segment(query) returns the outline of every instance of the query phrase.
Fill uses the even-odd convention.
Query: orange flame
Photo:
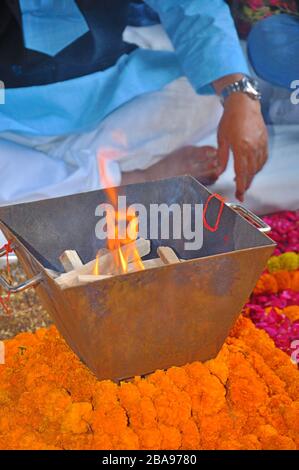
[[[118,254],[122,269],[124,273],[126,273],[128,269],[128,263],[123,254],[121,248],[118,249]]]
[[[94,275],[98,275],[100,274],[99,261],[99,256],[97,253],[96,257],[96,261],[93,273]]]
[[[118,196],[117,189],[113,187],[113,182],[109,177],[107,166],[108,161],[116,158],[115,152],[108,149],[99,151],[98,157],[99,169],[101,180],[105,188],[106,194],[114,209],[114,214],[108,213],[106,214],[107,224],[112,224],[109,226],[114,226],[114,232],[113,237],[107,239],[107,247],[109,250],[114,252],[114,260],[116,268],[121,273],[127,273],[129,264],[131,262],[136,270],[143,270],[145,269],[136,246],[133,242],[137,239],[139,226],[138,217],[134,215],[130,215],[123,211],[118,211],[117,208]],[[95,275],[100,273],[100,258],[97,254],[94,272]],[[119,233],[119,226],[125,221],[126,232],[125,237]],[[122,246],[131,244],[132,248],[128,246],[126,250],[122,252]]]

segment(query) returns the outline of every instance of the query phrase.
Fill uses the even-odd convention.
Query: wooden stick
[[[75,250],[66,250],[60,255],[59,259],[65,270],[65,272],[69,272],[73,270],[75,270],[83,266],[83,264],[78,254]]]
[[[164,265],[163,261],[159,258],[154,258],[156,259],[152,259],[143,261],[143,264],[145,269],[149,269],[159,267]]]
[[[80,284],[88,283],[93,282],[100,280],[106,279],[113,276],[114,275],[108,274],[104,275],[81,275],[77,276],[77,279]],[[160,258],[155,258],[157,259],[146,260],[142,262],[144,269],[157,268],[155,267],[163,266],[164,264]],[[141,270],[141,268],[137,267],[136,268],[136,263],[129,263],[128,266],[127,272],[136,272]]]
[[[175,263],[180,262],[180,260],[177,256],[172,248],[168,247],[164,247],[160,246],[162,247],[158,247],[157,252],[159,256],[164,264],[171,264]]]
[[[112,276],[110,275],[79,275],[77,278],[79,284],[84,284],[106,279]]]
[[[112,277],[114,277],[110,274],[106,275],[79,275],[68,283],[63,287],[73,287],[83,285]],[[144,268],[147,269],[155,268],[164,265],[163,261],[159,258],[155,258],[157,259],[154,259],[143,261]],[[141,269],[136,268],[136,264],[135,263],[132,263],[128,264],[128,271],[126,272],[136,272],[140,270]]]
[[[138,254],[140,258],[149,254],[151,249],[151,245],[150,241],[141,238],[131,243],[122,246],[121,249],[123,256],[128,264],[133,262],[136,258],[136,254]],[[99,268],[101,273],[106,274],[106,273],[113,274],[121,274],[120,268],[116,265],[115,260],[118,256],[118,250],[114,250],[111,252],[99,259]]]
[[[78,277],[77,275],[66,278],[63,278],[63,273],[62,275],[55,279],[55,282],[62,288],[60,289],[65,289],[71,287],[77,286],[79,284]]]
[[[60,275],[60,276],[54,280],[63,288],[72,286],[74,282],[78,275],[88,275],[93,274],[94,268],[95,270],[96,260],[93,260],[88,263],[77,269]],[[150,241],[141,238],[133,242],[126,245],[121,248],[122,252],[128,263],[132,262],[135,257],[135,251],[136,249],[140,257],[146,256],[150,251],[151,247],[150,245]],[[117,270],[117,266],[115,264],[115,258],[117,255],[117,250],[113,250],[115,251],[111,251],[99,258],[99,269],[101,274],[118,274]]]

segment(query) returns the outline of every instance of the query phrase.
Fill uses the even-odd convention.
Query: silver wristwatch
[[[238,92],[244,93],[248,95],[251,99],[256,100],[261,100],[261,94],[257,80],[246,76],[245,76],[240,80],[235,82],[225,87],[221,92],[220,97],[222,104],[224,103],[225,99],[233,93]]]

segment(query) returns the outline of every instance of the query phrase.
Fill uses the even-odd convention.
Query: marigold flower
[[[277,293],[278,291],[278,285],[275,277],[268,273],[266,273],[262,275],[258,281],[254,290],[254,295],[258,295],[262,293]]]
[[[299,306],[295,305],[291,306],[288,306],[283,310],[283,314],[287,316],[292,322],[299,321]]]
[[[78,434],[84,433],[88,431],[88,422],[91,418],[92,411],[92,407],[90,403],[74,403],[69,406],[65,412],[62,422],[61,427],[62,432]]]
[[[294,271],[295,261],[294,253],[285,253],[289,256],[272,258],[268,266],[272,273],[267,272],[262,275],[245,309],[246,318],[240,315],[217,357],[204,363],[196,362],[180,367],[173,367],[165,371],[159,370],[145,378],[137,377],[131,382],[123,382],[119,385],[108,380],[100,381],[86,368],[69,348],[55,327],[38,330],[35,334],[23,333],[6,342],[6,365],[0,365],[0,449],[101,449],[105,450],[152,449],[299,449],[299,371],[284,351],[291,353],[290,343],[299,337],[299,271]],[[285,225],[277,221],[277,236],[283,237],[288,234],[287,223],[293,224],[291,212]]]
[[[170,426],[161,425],[159,428],[161,436],[161,444],[160,448],[163,450],[173,450],[180,449],[181,447],[181,436],[180,432],[176,427]]]
[[[291,275],[291,289],[296,292],[299,292],[299,270],[294,272]]]
[[[278,291],[281,291],[286,290],[291,288],[291,283],[292,279],[290,274],[289,272],[284,270],[285,271],[279,271],[274,273],[273,275],[275,278],[277,283]]]
[[[256,329],[249,319],[240,317],[223,347],[216,358],[204,364],[198,362],[166,371],[158,371],[145,379],[138,377],[131,383],[123,383],[119,386],[109,381],[99,382],[77,359],[54,329],[43,334],[37,341],[27,340],[25,336],[13,339],[13,347],[9,348],[9,365],[0,366],[0,386],[2,403],[0,419],[0,448],[12,449],[236,449],[298,448],[299,372],[286,355],[277,349],[265,332]],[[89,390],[90,399],[84,402],[74,400],[81,394],[75,381],[79,377]],[[19,343],[32,345],[25,359],[19,355],[18,348]],[[61,376],[63,369],[67,376],[61,383]],[[51,357],[59,352],[50,367]],[[70,357],[70,363],[65,363],[65,357]],[[53,380],[57,373],[59,381]],[[74,363],[80,372],[74,370]]]

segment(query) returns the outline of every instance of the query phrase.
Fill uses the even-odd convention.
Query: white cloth
[[[86,191],[98,188],[103,185],[99,178],[98,166],[100,157],[110,155],[116,162],[109,164],[110,182],[116,185],[120,184],[121,171],[128,171],[147,168],[164,157],[168,153],[187,144],[216,144],[216,130],[222,111],[218,98],[214,96],[197,96],[186,79],[179,79],[160,91],[139,97],[118,109],[105,119],[98,128],[91,132],[79,135],[72,135],[61,138],[31,139],[14,135],[2,135],[0,142],[0,205],[4,205]],[[247,194],[245,204],[258,213],[263,213],[281,209],[295,209],[299,207],[298,195],[299,166],[298,159],[299,141],[298,126],[282,126],[271,129],[270,146],[270,159],[263,171],[256,177],[251,189]],[[168,39],[160,26],[144,28],[131,28],[126,31],[126,40],[135,41],[139,46],[160,49],[171,47]],[[234,192],[232,158],[227,170],[212,189],[225,194],[232,200]]]
[[[99,172],[99,159],[103,157],[112,157],[113,161],[109,161],[109,184],[118,186],[121,182],[121,171],[130,171],[147,168],[174,150],[192,142],[199,141],[216,129],[222,110],[218,97],[212,96],[200,96],[196,94],[186,78],[182,78],[170,84],[160,91],[140,96],[118,109],[105,119],[97,129],[88,133],[49,138],[36,138],[7,134],[0,135],[0,176],[1,180],[0,191],[0,205],[5,205],[96,189],[104,186],[106,182],[100,181]],[[172,46],[166,34],[160,25],[138,28],[128,27],[124,34],[124,39],[141,47],[159,50],[171,50]]]
[[[3,205],[86,191],[102,187],[105,183],[99,179],[99,159],[112,157],[113,161],[109,160],[110,184],[118,186],[121,182],[121,171],[130,171],[147,168],[163,158],[163,156],[185,145],[199,141],[209,135],[216,128],[222,112],[218,97],[196,95],[191,86],[186,79],[182,78],[172,83],[160,91],[140,96],[117,110],[105,119],[97,129],[89,133],[52,138],[28,138],[24,136],[2,134],[0,141],[0,176],[1,180],[0,193],[0,205]]]

